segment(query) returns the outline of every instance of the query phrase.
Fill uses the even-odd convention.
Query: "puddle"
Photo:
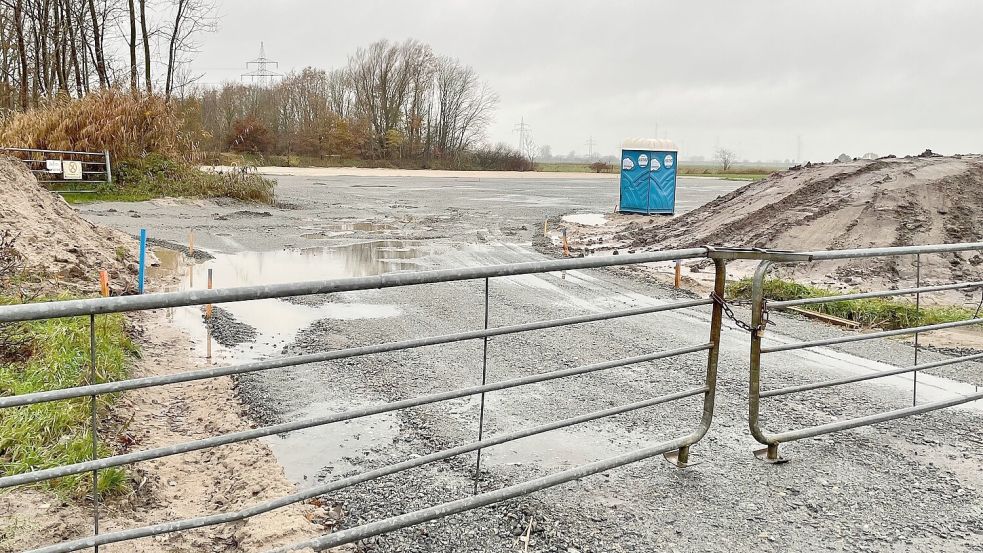
[[[301,230],[309,231],[300,235],[301,238],[318,240],[319,239],[329,239],[352,235],[358,232],[369,233],[373,233],[393,230],[395,228],[392,224],[357,221],[351,221],[349,222],[335,222],[325,225],[301,227]]]
[[[361,468],[356,461],[390,446],[398,434],[398,423],[392,412],[375,415],[301,430],[282,435],[266,437],[260,440],[268,445],[283,466],[287,478],[302,487],[311,486],[318,482],[318,475],[324,475],[328,481]],[[287,420],[297,420],[319,416],[343,410],[339,402],[321,402],[312,404],[306,409],[289,414]]]
[[[179,276],[179,284],[168,286],[167,290],[199,290],[208,288],[208,270],[212,271],[213,288],[219,288],[377,275],[416,267],[416,259],[429,253],[417,242],[380,240],[326,248],[291,249],[265,252],[243,252],[235,254],[216,254],[213,260],[191,265],[184,254],[165,249],[156,250],[160,264],[147,270],[150,276]],[[283,347],[292,342],[300,331],[321,319],[349,320],[400,316],[402,312],[399,306],[358,302],[358,292],[331,296],[328,301],[305,302],[303,298],[261,300],[221,304],[235,319],[256,329],[256,340],[231,347],[212,344],[213,361],[245,362],[264,358],[280,353]],[[167,310],[170,320],[188,331],[193,340],[193,354],[203,357],[207,356],[207,342],[201,307],[184,307]]]
[[[581,214],[576,214],[566,215],[562,217],[562,221],[588,226],[601,226],[605,224],[607,220],[603,214],[591,213],[583,213]]]
[[[212,287],[219,288],[376,275],[414,268],[418,259],[430,254],[431,250],[417,242],[380,240],[336,247],[219,254],[209,261],[192,265],[183,253],[165,249],[155,250],[160,263],[148,270],[150,276],[178,277],[179,282],[167,287],[168,291],[208,288],[208,270],[212,271]],[[294,341],[298,332],[320,319],[348,320],[399,316],[403,311],[396,305],[361,302],[357,291],[305,302],[304,298],[274,299],[218,304],[238,321],[256,329],[256,340],[227,347],[211,342],[212,364],[247,362],[280,355],[283,347]],[[283,467],[288,478],[300,486],[313,485],[319,472],[337,476],[358,468],[356,460],[390,445],[398,432],[398,422],[392,414],[383,414],[264,438]],[[201,307],[181,307],[167,310],[169,320],[188,331],[192,339],[192,355],[205,359],[209,345]],[[344,410],[344,402],[316,402],[287,416],[285,420],[296,420]]]

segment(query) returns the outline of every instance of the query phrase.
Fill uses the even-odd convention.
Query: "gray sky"
[[[947,154],[983,151],[983,3],[967,0],[782,2],[778,1],[602,2],[581,0],[491,1],[401,1],[223,0],[219,31],[205,37],[193,70],[204,73],[207,84],[238,79],[246,61],[256,57],[261,39],[269,57],[278,61],[282,72],[310,65],[329,69],[343,65],[351,52],[378,39],[415,38],[430,44],[438,54],[453,56],[474,67],[501,97],[487,139],[517,144],[514,125],[524,116],[537,144],[550,144],[554,154],[586,151],[585,141],[592,135],[602,153],[615,153],[622,138],[664,136],[676,140],[683,156],[711,156],[717,145],[734,150],[742,160],[795,159],[800,135],[803,159],[828,160],[840,153],[916,154],[927,147]]]

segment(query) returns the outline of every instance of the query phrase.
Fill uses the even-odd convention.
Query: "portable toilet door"
[[[620,197],[619,204],[621,212],[638,213],[648,213],[651,188],[647,152],[635,150],[623,150],[620,183]]]
[[[677,149],[671,141],[658,139],[635,139],[625,141],[622,151],[621,190],[619,208],[621,212],[649,214],[673,214],[675,205],[676,175],[676,165]]]
[[[676,183],[676,151],[657,151],[651,153],[649,165],[650,182],[649,205],[649,213],[674,214]]]

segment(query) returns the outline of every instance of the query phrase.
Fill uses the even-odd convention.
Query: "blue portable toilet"
[[[623,142],[621,153],[620,193],[619,211],[625,213],[656,214],[674,214],[678,150],[672,141],[661,139],[630,139]]]

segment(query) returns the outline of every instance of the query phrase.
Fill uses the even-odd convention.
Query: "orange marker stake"
[[[677,289],[681,287],[681,260],[675,260],[675,275],[674,284]]]
[[[213,270],[208,268],[207,287],[208,289],[212,289],[213,285]],[[206,317],[210,318],[212,314],[212,304],[208,303],[210,304],[206,304]]]
[[[100,270],[99,276],[101,295],[104,297],[108,297],[110,293],[108,278],[108,272],[105,270]]]
[[[206,358],[210,361],[212,357],[212,336],[210,327],[207,326],[207,320],[206,321]],[[213,271],[210,267],[208,270],[208,279],[207,285],[208,289],[212,289],[213,285]],[[206,304],[206,311],[205,315],[207,319],[210,319],[212,315],[212,304]]]

